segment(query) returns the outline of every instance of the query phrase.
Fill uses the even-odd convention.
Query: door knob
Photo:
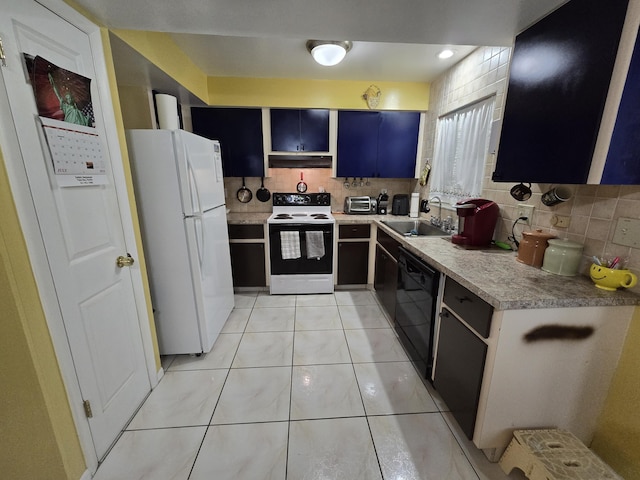
[[[126,266],[131,266],[133,265],[135,261],[128,252],[126,256],[121,256],[117,257],[116,261],[116,265],[120,268],[122,268]]]

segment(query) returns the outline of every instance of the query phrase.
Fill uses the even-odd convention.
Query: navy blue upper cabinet
[[[622,96],[620,103],[607,157],[600,183],[605,184],[631,184],[636,185],[640,184],[640,32],[638,32]]]
[[[380,120],[378,142],[377,176],[385,178],[415,178],[415,171],[419,134],[420,116],[419,112],[380,112]]]
[[[578,184],[587,182],[627,9],[628,0],[571,0],[516,37],[511,66],[501,134],[493,180],[500,182],[521,182]]]
[[[272,151],[289,152],[329,152],[329,109],[270,109]]]
[[[376,176],[376,166],[378,154],[378,135],[379,117],[378,112],[338,111],[338,120],[337,161],[337,177],[361,177],[372,178]]]
[[[338,111],[337,177],[394,178],[414,178],[419,136],[420,112],[398,112]]]
[[[223,172],[225,177],[264,177],[264,161],[262,115],[261,109],[192,107],[191,112],[192,118],[193,132],[206,138],[220,140],[222,152]]]

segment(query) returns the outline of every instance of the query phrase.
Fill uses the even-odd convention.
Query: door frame
[[[51,274],[32,196],[23,162],[7,162],[5,165],[24,238],[52,342],[69,401],[70,408],[87,466],[92,475],[97,470],[98,460],[87,419],[83,407],[83,401],[55,289],[55,285]],[[135,259],[140,259],[134,227],[127,179],[110,88],[109,73],[106,63],[100,28],[61,0],[30,0],[38,3],[88,35],[96,76],[94,80],[104,116],[106,136],[104,140],[110,157],[116,197],[120,207],[120,216],[127,250]],[[149,381],[152,389],[156,386],[164,373],[162,368],[156,369],[155,352],[143,276],[140,268],[131,268],[133,292]],[[6,142],[2,146],[5,158],[23,158],[15,130],[5,132]],[[7,96],[3,93],[0,97],[0,112],[9,112]]]

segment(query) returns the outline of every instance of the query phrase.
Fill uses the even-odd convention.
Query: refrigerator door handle
[[[203,224],[202,215],[195,215],[191,217],[194,219],[194,225],[196,236],[198,256],[200,268],[202,269],[205,252],[204,251],[205,247],[204,232],[204,228]]]
[[[203,213],[198,188],[197,182],[194,174],[192,165],[187,152],[187,169],[188,171],[192,202],[195,203],[194,207],[194,214],[199,214]]]

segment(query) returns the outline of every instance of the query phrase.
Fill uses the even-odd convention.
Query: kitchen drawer
[[[339,225],[339,239],[356,238],[370,238],[370,224],[352,224],[350,225]]]
[[[400,243],[394,239],[389,235],[380,229],[377,229],[377,241],[397,262],[399,255],[399,251]]]
[[[228,227],[229,239],[264,239],[264,224],[251,224],[247,225],[229,224]]]
[[[447,277],[445,284],[444,295],[444,303],[479,334],[484,338],[488,338],[491,324],[491,319],[493,312],[493,307],[461,285],[452,279]]]

